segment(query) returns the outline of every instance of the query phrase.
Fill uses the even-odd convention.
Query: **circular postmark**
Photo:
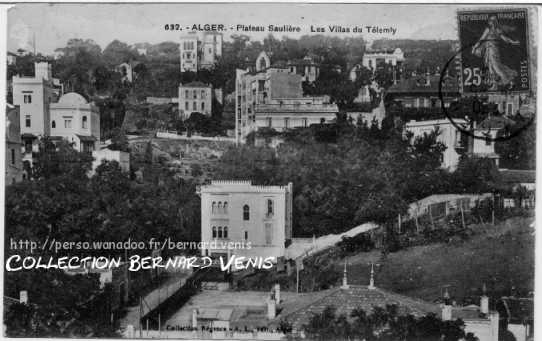
[[[511,127],[508,126],[504,127],[505,131],[505,135],[492,137],[490,133],[475,134],[474,130],[470,124],[456,122],[448,110],[445,105],[443,87],[443,83],[447,77],[447,71],[451,65],[462,52],[468,49],[472,49],[475,44],[470,44],[464,47],[463,47],[446,62],[440,74],[438,88],[438,95],[440,102],[442,112],[455,128],[461,132],[475,139],[480,139],[493,142],[496,142],[509,140],[517,136],[535,122],[535,115],[529,118],[525,117],[518,113],[521,122],[517,122]],[[509,95],[511,93],[507,91],[502,91],[498,92],[490,92],[493,94]],[[476,111],[481,109],[473,107],[473,113],[477,113]],[[480,92],[479,95],[487,95],[487,92]],[[478,100],[478,94],[476,94],[476,100],[480,104]]]

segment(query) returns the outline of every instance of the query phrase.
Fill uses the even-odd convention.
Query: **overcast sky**
[[[68,39],[73,38],[93,39],[103,48],[115,39],[131,44],[142,42],[156,43],[166,41],[177,41],[183,32],[164,30],[164,25],[170,23],[178,23],[184,26],[195,24],[223,24],[228,27],[239,24],[251,25],[293,25],[300,26],[302,30],[299,34],[284,33],[274,34],[278,38],[287,35],[295,38],[305,34],[310,34],[310,26],[342,25],[347,26],[363,26],[364,30],[361,36],[368,41],[381,38],[446,39],[456,39],[456,17],[455,12],[458,6],[447,5],[349,4],[253,4],[247,3],[227,4],[208,4],[20,4],[9,10],[8,17],[8,50],[13,51],[19,48],[31,49],[34,34],[37,51],[46,54],[52,53],[56,48],[65,46]],[[396,28],[396,34],[367,34],[364,28],[368,25],[384,28]],[[252,40],[262,40],[268,33],[249,33]],[[242,32],[229,32],[224,33],[226,40],[229,35]],[[360,36],[351,32],[350,36]],[[334,34],[343,37],[347,35],[341,34]]]

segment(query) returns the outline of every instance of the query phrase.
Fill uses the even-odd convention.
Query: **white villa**
[[[251,181],[213,181],[208,185],[201,186],[200,192],[201,198],[201,241],[205,243],[201,251],[204,256],[232,255],[250,257],[282,257],[285,253],[285,242],[292,237],[292,182],[285,186],[260,186],[252,185]],[[245,246],[228,249],[223,247],[223,242]],[[217,247],[212,248],[207,244],[214,241]]]

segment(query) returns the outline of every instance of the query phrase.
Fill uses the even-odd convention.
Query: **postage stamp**
[[[528,29],[528,14],[526,9],[509,9],[507,10],[492,10],[462,11],[458,12],[458,29],[461,52],[461,86],[464,93],[511,92],[527,92],[531,91],[530,78]]]

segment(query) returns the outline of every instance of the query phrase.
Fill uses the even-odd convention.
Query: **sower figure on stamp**
[[[489,90],[497,90],[498,85],[512,85],[514,79],[517,75],[516,71],[510,68],[502,62],[499,47],[499,42],[503,41],[512,45],[519,45],[520,42],[512,39],[505,35],[502,28],[500,27],[496,16],[494,15],[489,18],[487,27],[480,38],[472,48],[472,53],[477,56],[483,58],[484,65],[488,71],[488,77],[490,88]]]

